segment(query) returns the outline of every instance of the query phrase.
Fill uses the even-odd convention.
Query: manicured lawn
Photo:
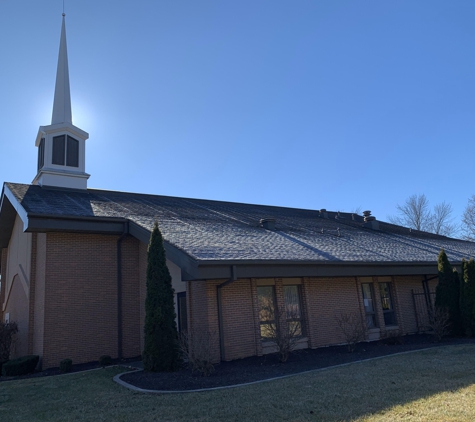
[[[0,383],[0,421],[24,421],[47,420],[57,421],[80,420],[103,421],[150,421],[155,420],[178,421],[217,421],[315,420],[414,421],[471,421],[475,419],[475,346],[471,345],[449,346],[381,359],[255,385],[211,392],[168,395],[157,395],[136,393],[119,386],[111,380],[114,375],[122,371],[118,368],[111,368],[79,374]]]

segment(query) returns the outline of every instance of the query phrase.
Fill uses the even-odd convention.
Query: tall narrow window
[[[75,139],[69,136],[67,136],[67,148],[66,165],[69,166],[74,167],[78,167],[79,165],[79,142]]]
[[[291,286],[284,285],[283,288],[286,316],[288,327],[288,332],[293,336],[302,336],[302,331],[301,310],[300,301],[299,286],[295,285]]]
[[[53,137],[53,145],[52,164],[60,165],[64,165],[65,163],[65,135],[63,135],[59,136]]]
[[[381,299],[382,308],[384,317],[384,321],[386,326],[396,325],[396,321],[395,314],[392,301],[391,292],[391,288],[390,283],[379,283],[379,287]]]
[[[44,165],[44,151],[45,145],[44,147],[45,142],[45,138],[41,138],[38,151],[38,172]]]
[[[275,295],[274,286],[258,286],[257,291],[259,310],[260,331],[262,339],[272,338],[274,333],[276,332],[276,324],[275,317],[276,313],[275,304]]]
[[[187,317],[186,296],[186,292],[179,292],[181,293],[177,293],[177,297],[178,317],[178,328],[179,332],[186,332],[187,330]]]
[[[362,290],[364,306],[366,318],[366,325],[368,329],[375,328],[376,326],[376,319],[374,307],[373,296],[373,285],[369,283],[364,283],[360,286],[362,286]]]

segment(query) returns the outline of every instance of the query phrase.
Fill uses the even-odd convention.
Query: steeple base
[[[31,184],[42,186],[85,190],[87,189],[87,181],[90,176],[89,174],[65,170],[58,170],[56,169],[50,170],[42,168]]]

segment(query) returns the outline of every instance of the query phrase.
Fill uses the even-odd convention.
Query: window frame
[[[284,301],[284,305],[286,314],[286,323],[291,324],[297,322],[299,325],[299,329],[300,333],[294,337],[300,338],[304,336],[304,327],[302,315],[303,313],[302,305],[302,301],[301,286],[292,284],[290,285],[282,285],[283,289],[282,289]],[[288,308],[288,304],[286,301],[287,296],[285,293],[285,288],[296,288],[297,298],[298,313],[299,317],[292,317],[292,313],[290,317],[289,316]]]
[[[363,300],[363,305],[365,313],[365,321],[367,329],[371,329],[378,328],[377,316],[376,311],[374,296],[374,283],[361,283],[361,287]],[[365,304],[365,300],[371,300],[372,311],[368,311]],[[365,298],[365,291],[363,286],[367,285],[369,289],[370,298]],[[368,318],[371,318],[372,326],[368,323]]]
[[[379,291],[381,302],[381,307],[383,315],[385,326],[397,326],[397,320],[395,311],[393,298],[392,291],[392,283],[388,282],[379,282]],[[383,286],[387,286],[387,296],[386,293],[383,297],[383,289],[382,291]],[[386,310],[384,303],[389,304]]]
[[[257,286],[258,315],[259,323],[259,333],[262,340],[265,341],[271,339],[271,337],[266,337],[263,333],[263,326],[270,326],[274,325],[274,330],[278,329],[276,317],[276,309],[277,311],[276,305],[277,301],[276,300],[276,292],[275,285],[265,285],[261,286]],[[272,319],[268,319],[264,320],[261,314],[263,311],[260,300],[259,289],[271,289],[271,293],[270,298],[272,299],[273,317]],[[270,332],[273,329],[269,329]]]

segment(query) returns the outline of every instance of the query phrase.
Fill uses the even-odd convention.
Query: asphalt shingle
[[[45,189],[39,186],[5,183],[27,213],[37,215],[84,217],[119,217],[129,219],[150,232],[156,219],[159,223],[164,239],[199,261],[214,260],[259,260],[381,262],[435,262],[441,248],[445,249],[450,260],[458,261],[475,256],[475,243],[416,231],[379,221],[379,231],[364,227],[363,217],[345,213],[327,212],[328,218],[323,218],[318,211],[310,210],[152,195],[89,189],[83,192],[76,191]],[[275,218],[276,230],[266,230],[259,224],[262,218]]]

